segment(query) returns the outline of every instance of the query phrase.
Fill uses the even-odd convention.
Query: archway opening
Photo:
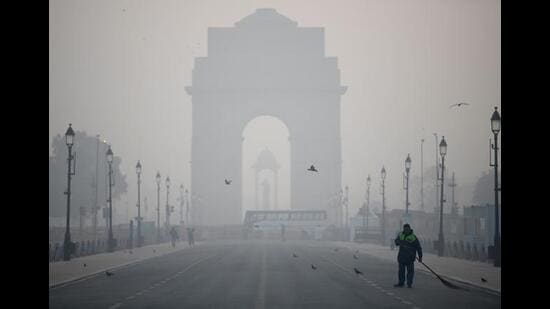
[[[258,116],[247,123],[243,130],[242,159],[242,217],[249,210],[261,210],[267,208],[273,210],[290,209],[290,157],[289,128],[279,119],[272,116]]]

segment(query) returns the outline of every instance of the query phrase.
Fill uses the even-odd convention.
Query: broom
[[[460,289],[468,291],[468,289],[460,287],[446,280],[441,277],[429,267],[424,263],[417,258],[415,258],[431,272],[446,286],[453,289]]]

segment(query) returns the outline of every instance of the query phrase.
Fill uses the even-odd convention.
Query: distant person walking
[[[393,286],[396,287],[403,287],[405,282],[405,268],[407,271],[406,278],[408,288],[412,287],[414,275],[414,263],[417,252],[419,261],[422,262],[422,257],[423,255],[421,245],[409,224],[404,224],[402,233],[401,231],[395,240],[395,245],[399,246],[398,259],[399,266],[398,277],[399,282]]]
[[[194,244],[194,228],[187,228],[188,234],[188,240],[189,246],[195,245]]]
[[[170,232],[172,247],[175,247],[176,241],[178,238],[179,240],[179,236],[175,228],[173,226],[170,231]]]

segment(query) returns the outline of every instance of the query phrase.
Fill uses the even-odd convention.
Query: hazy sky
[[[226,0],[134,1],[94,1],[50,0],[49,45],[49,145],[54,135],[64,133],[70,121],[75,130],[84,130],[90,135],[99,134],[112,144],[115,155],[121,155],[123,171],[128,174],[129,189],[128,206],[136,204],[135,165],[139,158],[143,166],[143,195],[148,196],[150,206],[156,195],[154,176],[159,169],[164,178],[168,172],[174,186],[190,184],[191,97],[183,89],[190,84],[194,57],[207,55],[207,27],[229,27],[258,8],[272,8],[298,23],[298,27],[325,27],[325,55],[337,57],[342,83],[349,88],[342,98],[342,151],[343,163],[342,184],[350,186],[352,214],[363,202],[367,173],[373,178],[372,199],[379,200],[378,181],[382,164],[387,168],[387,203],[390,208],[403,208],[402,174],[407,153],[412,157],[412,174],[420,174],[420,140],[424,135],[424,167],[435,164],[434,132],[445,136],[449,147],[446,162],[449,169],[455,171],[459,186],[473,183],[489,165],[490,117],[494,106],[500,106],[500,0],[346,0],[230,1]],[[258,121],[257,128],[267,134],[283,135],[289,133],[280,128],[275,134],[268,128],[277,127],[274,123]],[[469,106],[459,109],[449,109],[450,104],[468,102]],[[425,197],[426,204],[431,207],[435,198]],[[433,175],[425,175],[425,182],[433,183]],[[459,205],[469,204],[470,200],[459,200]],[[251,153],[244,160],[255,161]],[[174,204],[176,190],[171,191]]]

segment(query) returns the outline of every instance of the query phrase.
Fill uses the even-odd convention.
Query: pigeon
[[[449,107],[451,108],[455,106],[459,107],[463,105],[470,105],[467,103],[462,102],[460,103],[454,104]]]
[[[233,180],[229,180],[225,179],[225,183],[226,185],[230,185],[232,181]]]
[[[354,259],[358,259],[358,256],[355,254],[353,254]]]
[[[355,273],[359,275],[360,273],[362,276],[363,273],[359,270],[356,268],[354,268]]]
[[[297,256],[294,252],[293,255],[293,257],[296,258],[298,257],[298,254]]]
[[[318,172],[318,170],[313,166],[315,165],[310,165],[312,166],[308,169],[306,170],[311,171]]]
[[[481,281],[485,283],[486,281],[487,283],[487,280],[483,278],[481,278]]]
[[[318,267],[313,264],[311,264],[311,268],[314,270],[318,269],[316,268]]]
[[[115,274],[108,271],[107,271],[105,272],[107,276],[112,276]]]

